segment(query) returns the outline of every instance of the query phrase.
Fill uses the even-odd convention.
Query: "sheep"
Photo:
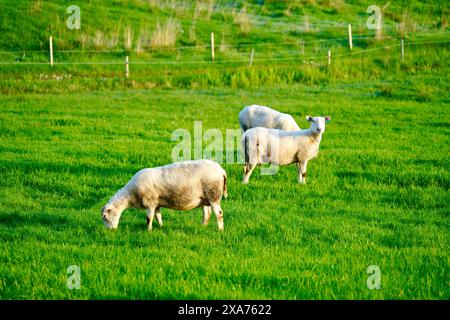
[[[153,219],[155,215],[159,226],[163,226],[160,208],[168,208],[178,210],[190,210],[202,206],[203,210],[203,224],[208,225],[212,208],[217,218],[219,230],[223,230],[224,226],[223,219],[223,214],[220,204],[222,196],[227,197],[227,174],[219,164],[210,160],[195,160],[178,162],[160,167],[143,169],[136,173],[127,184],[116,193],[101,210],[101,214],[104,225],[109,229],[117,229],[121,214],[124,210],[131,207],[141,209],[147,209],[147,228],[151,232]]]
[[[306,184],[307,166],[308,161],[312,159],[318,155],[319,147],[325,128],[325,123],[329,122],[331,118],[329,116],[325,117],[312,117],[308,115],[306,118],[309,123],[311,128],[297,131],[289,131],[265,128],[261,127],[253,128],[245,132],[242,138],[242,146],[245,155],[245,159],[243,183],[247,185],[252,172],[257,165],[264,163],[269,163],[277,165],[288,165],[293,163],[297,163],[298,175],[298,183]]]
[[[244,132],[252,128],[257,127],[263,127],[291,131],[296,131],[300,130],[300,128],[295,121],[291,115],[279,112],[270,108],[263,106],[256,105],[252,105],[244,108],[239,114],[239,123],[241,128]]]

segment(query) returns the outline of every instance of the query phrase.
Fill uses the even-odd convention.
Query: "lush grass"
[[[3,97],[1,119],[0,262],[0,298],[243,298],[364,298],[435,298],[448,299],[449,247],[448,99],[435,97],[426,102],[380,96],[376,88],[362,90],[358,87],[285,87],[255,91],[222,89],[206,90],[142,90],[59,95],[24,95]],[[116,232],[106,231],[100,220],[100,209],[107,199],[140,168],[160,165],[170,162],[170,152],[175,143],[170,141],[171,131],[181,127],[193,131],[193,120],[202,120],[204,128],[237,128],[237,114],[242,106],[253,102],[266,104],[293,114],[303,128],[306,124],[302,119],[305,114],[331,114],[334,120],[327,128],[318,158],[310,162],[308,185],[297,185],[295,167],[284,167],[276,176],[260,176],[256,171],[249,186],[241,185],[241,165],[224,165],[229,175],[229,199],[222,201],[225,217],[225,232],[219,233],[214,218],[206,229],[200,224],[202,211],[180,212],[164,210],[165,227],[150,234],[146,231],[144,211],[126,211]],[[83,288],[71,291],[66,288],[66,268],[73,264],[81,266]],[[380,265],[382,275],[381,290],[369,290],[366,286],[368,265]]]

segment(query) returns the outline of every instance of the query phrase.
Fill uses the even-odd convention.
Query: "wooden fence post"
[[[404,41],[405,40],[401,39],[401,59],[403,63],[404,60]]]
[[[330,67],[331,63],[331,50],[328,50],[328,64]]]
[[[352,33],[351,24],[348,24],[348,33],[349,47],[351,51],[353,47],[352,40]]]
[[[250,57],[249,66],[252,66],[254,54],[254,49],[252,49]]]
[[[127,55],[125,58],[125,75],[128,80],[129,74],[129,58]]]
[[[49,37],[49,41],[50,57],[50,63],[53,68],[53,47],[52,36]]]
[[[211,32],[211,56],[213,62],[215,57],[214,46],[214,32]]]

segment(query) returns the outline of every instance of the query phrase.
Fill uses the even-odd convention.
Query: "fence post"
[[[252,48],[250,57],[249,66],[252,66],[254,54],[254,49]]]
[[[331,63],[331,50],[328,50],[328,64],[330,67]]]
[[[125,58],[125,75],[128,80],[129,74],[129,58],[127,55]]]
[[[403,63],[404,60],[404,41],[402,37],[401,42],[401,59]]]
[[[211,32],[211,56],[213,62],[215,57],[214,46],[214,32]]]
[[[49,37],[49,41],[50,57],[50,63],[53,68],[53,47],[52,36]]]
[[[351,24],[348,24],[348,33],[349,47],[351,51],[353,46],[352,41],[352,33]]]

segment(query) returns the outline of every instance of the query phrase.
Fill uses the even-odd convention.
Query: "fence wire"
[[[194,64],[215,64],[238,63],[249,63],[249,57],[244,58],[228,59],[212,61],[210,60],[188,60],[182,61],[172,60],[160,61],[138,60],[134,61],[130,60],[129,65],[171,65]],[[253,62],[287,61],[294,60],[317,60],[328,59],[327,55],[304,56],[300,55],[289,57],[281,57],[253,58]],[[54,62],[54,65],[122,65],[126,63],[122,60],[116,60],[114,61],[72,61]],[[401,47],[400,43],[391,45],[343,53],[333,54],[333,58],[343,57],[357,55],[362,55],[371,52],[398,47]],[[450,40],[442,40],[440,41],[429,41],[407,42],[404,43],[405,46],[418,45],[441,44],[450,43]],[[2,61],[0,65],[48,65],[50,62],[6,62]]]

